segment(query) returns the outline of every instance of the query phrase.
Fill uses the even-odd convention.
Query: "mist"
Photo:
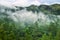
[[[12,19],[14,22],[21,23],[33,24],[37,22],[39,22],[41,24],[50,24],[48,23],[53,22],[53,24],[56,20],[57,22],[56,15],[49,14],[45,14],[45,13],[40,11],[39,13],[35,12],[29,11],[25,8],[21,10],[19,10],[18,8],[14,7],[7,7],[1,6],[0,11],[1,13],[0,14],[2,13],[3,14],[7,14],[6,15],[2,16],[1,14],[1,17],[2,19],[2,17],[6,17],[6,16],[7,15],[9,16],[7,16],[8,18],[8,19]],[[14,12],[11,11],[11,9],[16,10]],[[58,19],[60,15],[58,15],[57,17]],[[19,11],[16,11],[17,8],[18,10]],[[7,9],[7,10],[6,11],[6,9]]]
[[[25,8],[24,10],[18,11],[14,13],[10,14],[12,15],[8,14],[11,15],[9,17],[13,19],[11,20],[14,20],[16,22],[23,22],[32,23],[36,23],[34,22],[38,21],[38,19],[42,19],[40,20],[44,21],[48,18],[46,16],[43,12],[35,13],[37,12],[33,13],[32,11],[27,11]]]

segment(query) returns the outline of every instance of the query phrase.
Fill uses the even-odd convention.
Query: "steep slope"
[[[40,12],[43,12],[45,14],[48,15],[48,14],[51,14],[50,16],[52,17],[52,15],[60,15],[60,4],[53,4],[53,5],[40,5],[40,6],[32,5],[28,7],[19,7],[19,6],[15,6],[15,7],[6,7],[6,6],[0,5],[0,18],[4,18],[4,17],[7,17],[8,19],[10,19],[9,16],[12,18],[16,17],[17,14],[19,14],[19,17],[20,17],[21,13],[24,13],[23,10],[29,11],[27,12],[27,14],[26,15],[29,15],[28,12],[31,12],[32,11],[33,13],[37,13],[39,15]],[[13,15],[11,16],[11,15]],[[14,20],[16,20],[14,19]],[[13,17],[12,16],[13,16]],[[16,18],[17,19],[17,18]],[[19,20],[20,20],[20,19]]]

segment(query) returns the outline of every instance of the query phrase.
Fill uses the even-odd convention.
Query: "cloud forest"
[[[60,40],[60,4],[44,5],[43,4],[38,6],[36,5],[31,5],[26,7],[16,6],[12,7],[8,7],[3,5],[0,5],[0,40]]]

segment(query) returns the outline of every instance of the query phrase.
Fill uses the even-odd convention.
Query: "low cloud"
[[[50,5],[56,3],[60,4],[60,1],[58,0],[0,0],[0,4],[7,6],[29,6],[33,4],[36,5],[45,4]]]
[[[8,6],[14,5],[12,6],[29,6],[33,4],[36,5],[40,5],[40,1],[39,3],[38,0],[9,0],[11,1],[5,0],[0,0],[0,4]]]

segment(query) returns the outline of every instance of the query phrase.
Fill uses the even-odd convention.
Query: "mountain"
[[[55,11],[57,15],[60,15],[60,4],[53,4],[55,5],[51,5],[51,6]]]
[[[40,12],[41,11],[47,14],[51,13],[50,14],[60,15],[60,4],[54,4],[52,5],[39,5],[41,6],[32,5],[28,7],[25,8],[29,11],[38,12]]]
[[[9,16],[12,17],[12,16],[10,15],[14,15],[13,17],[16,17],[14,14],[14,13],[18,13],[16,14],[21,13],[20,11],[25,10],[29,11],[28,12],[32,11],[34,13],[40,14],[38,13],[42,12],[47,15],[49,14],[56,15],[60,15],[60,4],[53,4],[51,5],[41,5],[37,6],[35,5],[31,5],[27,7],[21,7],[17,6],[13,7],[9,7],[2,5],[0,5],[0,18],[8,17],[6,18],[10,19]],[[22,12],[22,13],[23,13],[24,12]],[[27,14],[28,16],[28,13]],[[21,14],[19,14],[19,15],[20,15]]]
[[[39,5],[41,6],[32,5],[28,7],[16,7],[19,8],[21,10],[23,10],[25,8],[28,10],[26,11],[38,12],[36,13],[40,12],[40,11],[45,13],[46,14],[51,14],[60,15],[60,4],[53,4],[51,5]]]
[[[27,7],[21,7],[17,6],[9,8],[9,7],[4,6],[0,5],[0,13],[2,8],[2,10],[5,9],[3,10],[14,12],[19,11],[25,9],[28,11],[37,12],[38,13],[39,12],[43,12],[47,14],[50,13],[51,15],[52,11],[54,15],[56,12],[56,15],[59,15],[60,11],[60,4],[53,4],[51,5],[42,5],[38,6],[34,5],[31,5]]]

